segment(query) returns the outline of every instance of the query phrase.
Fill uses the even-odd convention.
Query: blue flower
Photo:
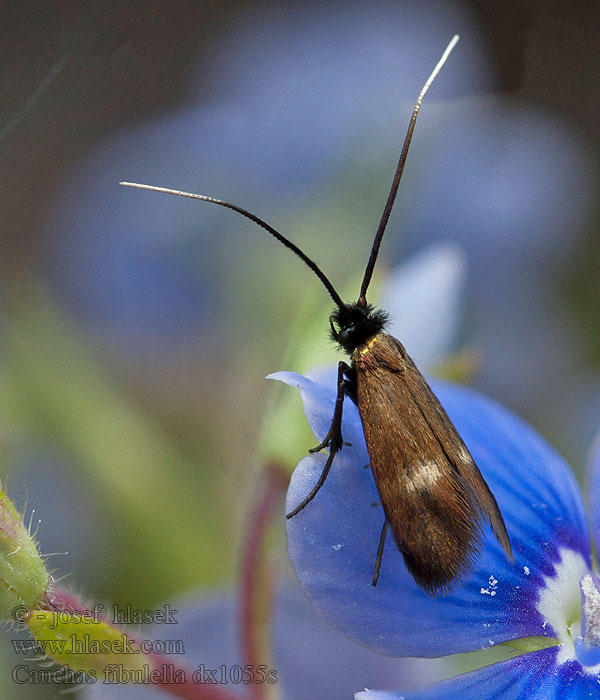
[[[334,628],[382,655],[436,657],[487,648],[509,642],[523,653],[510,659],[455,678],[416,693],[360,692],[356,698],[441,698],[551,698],[598,697],[600,693],[600,595],[597,578],[592,574],[591,541],[582,495],[569,467],[536,432],[507,410],[474,391],[434,381],[433,388],[472,453],[502,510],[511,540],[516,561],[509,563],[490,531],[481,555],[465,579],[446,597],[430,598],[415,584],[390,538],[385,549],[378,586],[373,589],[371,581],[383,516],[370,469],[358,411],[350,401],[344,403],[344,439],[353,444],[338,455],[326,482],[314,500],[288,523],[288,551],[293,566],[308,597]],[[329,427],[335,399],[335,379],[331,374],[311,379],[287,371],[272,376],[300,389],[308,422],[317,440],[321,440]],[[288,511],[298,504],[315,484],[327,456],[315,453],[302,460],[294,472],[287,496]],[[598,546],[600,527],[600,457],[596,457],[590,481],[593,528]]]

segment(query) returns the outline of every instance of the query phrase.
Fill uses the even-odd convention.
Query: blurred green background
[[[319,286],[291,255],[246,221],[212,206],[119,188],[118,180],[135,180],[219,196],[252,210],[288,235],[317,260],[345,296],[355,295],[416,94],[454,31],[463,37],[424,106],[404,182],[382,251],[381,274],[430,241],[446,239],[460,244],[469,265],[461,338],[482,360],[473,383],[531,421],[582,475],[587,450],[600,424],[598,173],[600,119],[597,3],[504,1],[285,3],[281,2],[23,3],[5,6],[0,27],[2,43],[0,125],[2,254],[0,258],[0,392],[3,471],[10,495],[41,523],[38,534],[43,552],[70,552],[51,561],[87,597],[145,608],[196,587],[220,587],[234,577],[244,521],[260,472],[260,436],[267,402],[275,400],[264,375],[280,369],[307,370],[300,361],[317,336],[325,339],[330,304]],[[298,438],[285,437],[279,453],[290,470],[310,443],[298,407]],[[333,346],[318,357],[322,365],[338,361]],[[42,697],[40,689],[18,688],[16,697]]]

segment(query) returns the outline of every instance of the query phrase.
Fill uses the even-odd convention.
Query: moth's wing
[[[512,561],[513,555],[509,537],[504,520],[496,500],[467,447],[427,382],[414,363],[397,340],[391,338],[394,342],[404,353],[405,359],[412,369],[408,372],[411,389],[416,388],[416,393],[425,397],[423,412],[429,422],[434,426],[438,425],[442,427],[441,431],[435,430],[436,437],[443,449],[447,453],[454,468],[469,485],[475,495],[480,512],[491,527],[494,535],[502,547],[507,557]]]
[[[510,545],[502,517],[495,500],[462,440],[423,377],[398,341],[383,332],[355,351],[353,361],[356,372],[357,400],[372,468],[384,511],[407,567],[419,585],[429,593],[445,592],[467,569],[480,547],[482,516],[490,521],[496,535],[509,555]]]

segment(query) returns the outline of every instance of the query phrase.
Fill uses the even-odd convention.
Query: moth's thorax
[[[352,359],[360,360],[366,355],[370,353],[374,347],[378,344],[378,335],[371,338],[365,343],[361,345],[355,349],[352,355]]]
[[[406,368],[406,354],[404,348],[395,338],[384,332],[380,332],[355,349],[352,355],[352,361],[353,365],[361,370],[366,371],[372,370],[380,367],[388,371],[401,372]]]
[[[331,337],[338,344],[339,348],[345,351],[348,355],[352,356],[355,350],[368,342],[382,332],[388,322],[388,316],[386,312],[375,308],[370,304],[362,305],[356,302],[334,310],[330,317]]]
[[[356,348],[351,355],[353,365],[358,365],[362,367],[366,365],[368,366],[376,362],[374,355],[374,351],[380,343],[380,334],[378,334],[371,338],[366,342]]]

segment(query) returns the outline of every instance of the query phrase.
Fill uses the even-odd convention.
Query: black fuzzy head
[[[355,349],[366,342],[374,336],[383,331],[389,321],[389,315],[384,311],[376,308],[369,304],[363,304],[357,303],[347,304],[337,309],[330,315],[331,337],[341,349],[351,356]]]

